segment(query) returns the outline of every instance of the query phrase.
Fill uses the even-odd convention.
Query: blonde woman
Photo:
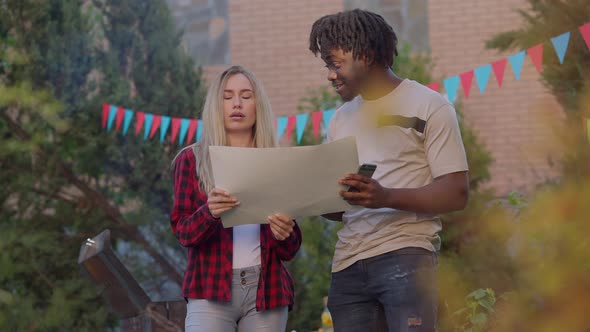
[[[183,149],[174,160],[174,204],[171,216],[172,229],[180,244],[188,249],[188,261],[183,284],[183,294],[187,301],[186,331],[237,331],[241,332],[260,331],[285,331],[287,314],[294,301],[293,278],[282,263],[294,257],[301,244],[301,232],[293,219],[283,214],[268,216],[268,224],[244,225],[225,229],[221,222],[222,214],[238,206],[240,202],[221,188],[214,188],[208,146],[226,146],[260,148],[275,147],[277,143],[273,125],[274,121],[269,102],[261,84],[251,72],[240,66],[232,66],[221,74],[209,89],[202,117],[203,129],[201,142]],[[244,169],[243,176],[248,176],[248,170]]]

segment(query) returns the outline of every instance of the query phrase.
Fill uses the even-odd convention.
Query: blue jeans
[[[436,278],[437,254],[421,248],[405,248],[366,259],[361,260],[341,271],[332,273],[332,277],[328,300],[328,308],[332,316],[335,332],[380,331],[400,332],[404,331],[413,332],[431,332],[435,331],[437,313],[437,293]]]

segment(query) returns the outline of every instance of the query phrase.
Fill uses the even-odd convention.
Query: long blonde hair
[[[219,75],[210,87],[207,94],[201,120],[203,124],[201,141],[186,147],[185,149],[192,148],[196,159],[196,173],[200,183],[200,189],[207,193],[214,187],[214,183],[211,163],[209,155],[209,146],[227,146],[227,139],[224,121],[223,102],[223,92],[229,78],[234,75],[238,74],[242,74],[247,77],[252,86],[256,104],[256,119],[253,129],[253,142],[257,148],[277,147],[277,140],[274,125],[274,118],[269,100],[261,82],[256,78],[252,72],[243,67],[235,64]],[[178,157],[179,153],[174,159]]]

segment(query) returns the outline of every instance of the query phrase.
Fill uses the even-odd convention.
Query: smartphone
[[[359,168],[357,173],[359,174],[371,178],[374,173],[376,169],[376,165],[372,164],[362,164]],[[357,188],[350,186],[348,190],[348,192],[360,192]]]

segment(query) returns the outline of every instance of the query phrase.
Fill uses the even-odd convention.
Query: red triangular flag
[[[291,141],[292,133],[296,125],[296,116],[289,116],[288,119],[288,121],[286,129],[287,141],[289,142]]]
[[[159,128],[161,123],[161,116],[159,115],[155,115],[154,113],[153,118],[153,120],[151,129],[149,137],[151,139],[156,132]]]
[[[182,120],[183,119],[177,118],[172,118],[171,122],[172,122],[171,141],[173,143],[174,143],[178,134],[180,125]]]
[[[108,104],[103,104],[102,107],[102,127],[103,129],[106,128],[107,123],[110,109],[110,105]]]
[[[503,59],[502,59],[492,63],[492,68],[496,77],[497,82],[499,87],[503,86],[502,85],[505,69],[507,63],[507,59],[505,58]]]
[[[323,115],[321,111],[317,111],[319,112],[313,112],[312,115],[312,124],[314,139],[315,137],[316,141],[319,135],[320,125],[322,121],[322,117]]]
[[[195,137],[195,132],[197,128],[198,122],[198,120],[191,119],[190,122],[188,132],[186,139],[186,144],[189,144]]]
[[[135,135],[137,136],[143,126],[145,119],[145,113],[143,112],[136,112],[136,118]]]
[[[465,98],[468,98],[474,74],[474,70],[471,70],[460,74],[460,79],[464,92]]]
[[[587,23],[579,27],[579,30],[586,44],[588,49],[590,49],[590,23]]]
[[[440,83],[438,82],[433,82],[435,83],[430,83],[426,85],[429,88],[437,92],[439,92],[440,87]]]
[[[538,72],[541,73],[542,68],[543,52],[543,45],[542,43],[527,49],[527,53],[533,62]]]
[[[117,108],[116,121],[116,130],[119,130],[123,121],[125,114],[125,109],[120,107]]]

